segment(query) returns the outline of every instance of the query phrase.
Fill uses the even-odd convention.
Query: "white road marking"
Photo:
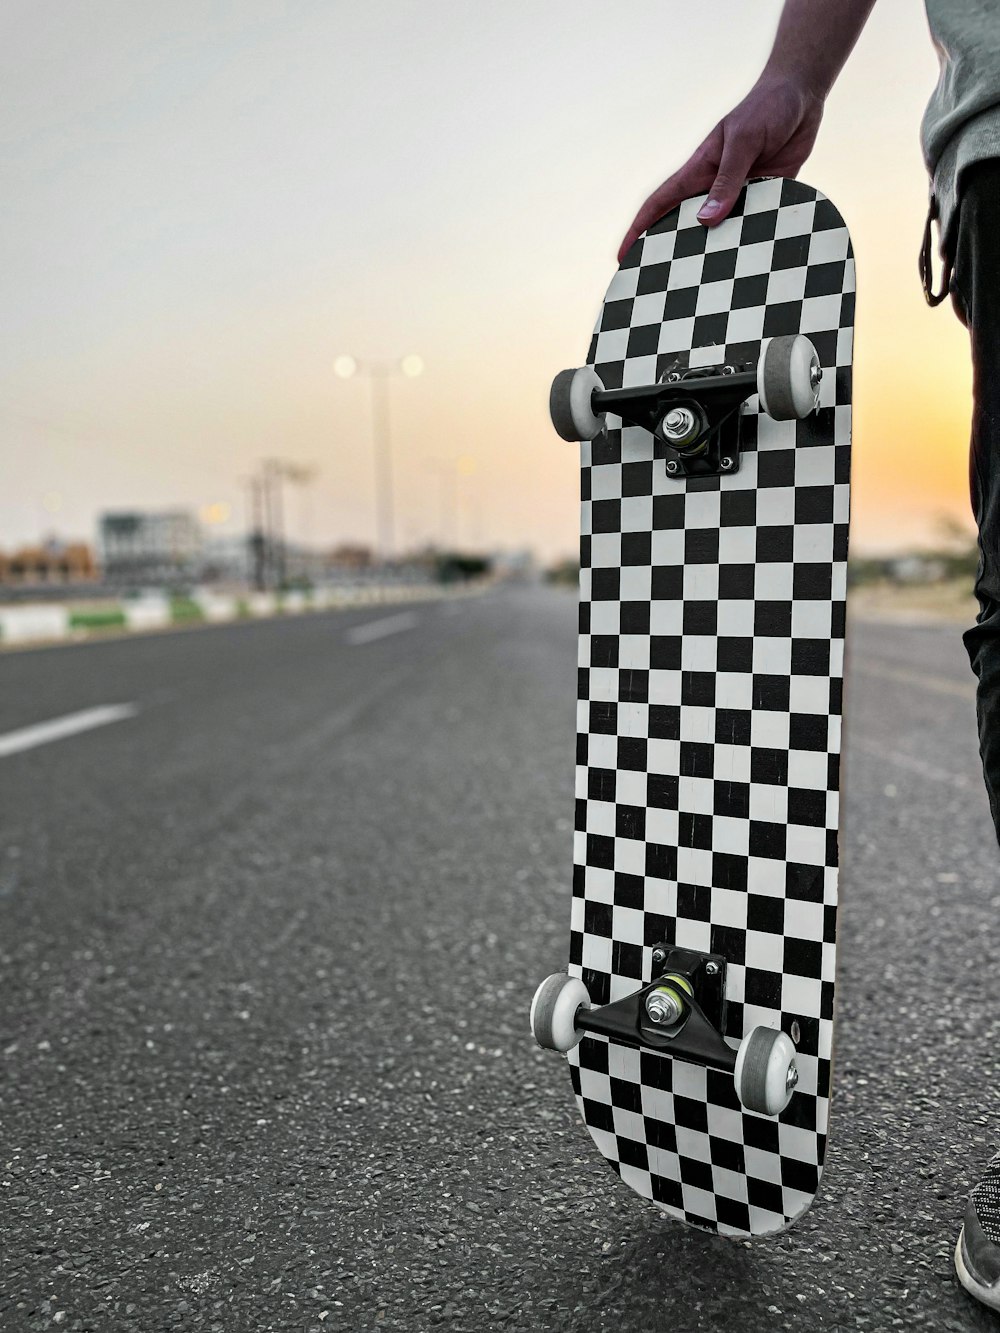
[[[0,758],[5,757],[134,716],[139,711],[137,706],[132,704],[115,704],[95,707],[22,728],[0,735]]]
[[[365,644],[390,635],[411,630],[418,624],[417,615],[409,611],[401,614],[382,618],[353,628],[347,631],[345,638],[348,644],[354,646]]]

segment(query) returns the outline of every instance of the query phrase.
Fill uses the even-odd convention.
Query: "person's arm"
[[[628,231],[619,251],[620,260],[642,232],[688,197],[708,191],[709,195],[698,216],[708,227],[726,219],[745,183],[752,176],[795,176],[813,147],[822,117],[826,97],[855,44],[876,0],[786,0],[769,60],[752,90],[712,131],[687,162],[646,200]]]

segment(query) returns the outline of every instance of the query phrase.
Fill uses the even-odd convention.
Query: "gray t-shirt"
[[[939,211],[942,238],[946,243],[957,205],[961,172],[974,162],[1000,155],[1000,0],[926,0],[927,17],[940,64],[939,79],[922,121],[921,142]]]

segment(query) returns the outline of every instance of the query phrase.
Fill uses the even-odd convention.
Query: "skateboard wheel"
[[[560,372],[553,381],[550,393],[550,416],[554,427],[561,438],[571,442],[592,440],[604,429],[605,415],[593,412],[592,397],[595,390],[604,390],[603,383],[592,366],[576,369],[568,369]]]
[[[792,1096],[798,1077],[795,1061],[795,1046],[790,1037],[782,1031],[758,1025],[742,1041],[738,1051],[734,1074],[737,1096],[745,1109],[769,1116],[776,1116],[786,1107]]]
[[[804,419],[819,407],[819,387],[822,375],[818,354],[811,341],[803,335],[784,335],[763,340],[757,368],[757,387],[762,411],[775,420]]]
[[[590,997],[582,981],[557,972],[545,979],[537,989],[531,1005],[530,1022],[532,1033],[539,1046],[565,1053],[577,1045],[582,1035],[575,1030],[575,1019],[580,1008],[590,1008]]]

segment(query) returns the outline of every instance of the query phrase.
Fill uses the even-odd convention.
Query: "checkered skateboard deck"
[[[636,242],[610,284],[587,357],[608,389],[655,383],[666,367],[757,362],[762,338],[802,333],[812,340],[823,368],[819,410],[803,420],[772,420],[752,395],[744,408],[741,465],[729,476],[671,478],[654,452],[653,434],[609,415],[605,431],[581,445],[582,482],[577,807],[569,974],[584,981],[594,1006],[618,1000],[651,981],[656,941],[726,956],[724,1038],[733,1049],[756,1023],[784,1030],[796,1041],[799,1084],[786,1109],[774,1118],[741,1109],[732,1074],[588,1033],[568,1055],[580,1112],[603,1156],[627,1184],[677,1219],[723,1234],[752,1237],[782,1230],[808,1208],[817,1190],[827,1141],[833,1032],[838,876],[839,784],[850,456],[854,266],[848,229],[830,201],[801,181],[773,179],[750,183],[730,218],[711,231],[695,220],[704,197],[687,201]]]

